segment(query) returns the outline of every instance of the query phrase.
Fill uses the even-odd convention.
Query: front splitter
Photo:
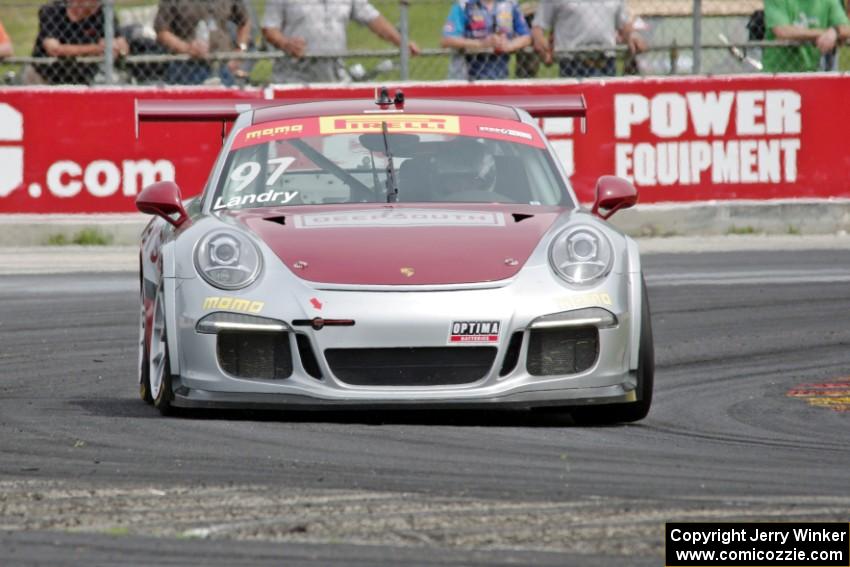
[[[566,406],[580,406],[637,402],[636,393],[632,384],[625,383],[603,387],[523,392],[518,392],[504,395],[469,399],[388,399],[384,400],[344,399],[333,399],[287,394],[254,393],[210,391],[179,386],[175,389],[173,405],[179,408],[276,409],[319,410],[345,409],[350,410],[432,409],[529,409],[537,407]]]

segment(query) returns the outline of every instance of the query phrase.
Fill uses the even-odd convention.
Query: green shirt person
[[[850,37],[850,23],[839,0],[765,0],[765,24],[767,40],[794,40],[807,42],[797,46],[764,48],[763,57],[764,70],[768,72],[795,72],[819,70],[821,55],[831,53],[839,42]]]

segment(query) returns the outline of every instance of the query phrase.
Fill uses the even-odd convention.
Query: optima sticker
[[[498,343],[500,332],[500,321],[457,321],[451,323],[449,339],[449,344],[468,343]]]

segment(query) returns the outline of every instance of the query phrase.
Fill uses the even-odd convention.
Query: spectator
[[[619,40],[626,43],[633,54],[646,50],[646,43],[634,29],[633,22],[628,13],[624,0],[606,0],[599,2],[589,2],[585,0],[544,0],[540,4],[535,17],[532,31],[535,49],[547,65],[551,65],[555,52],[567,50],[585,48],[602,50],[594,52],[558,56],[559,74],[563,77],[579,77],[612,76],[616,74],[616,61],[612,49]],[[546,33],[552,31],[552,38],[547,38]]]
[[[158,41],[173,53],[189,55],[193,60],[170,62],[166,75],[168,83],[181,84],[202,84],[213,75],[213,68],[207,57],[213,52],[247,51],[251,30],[250,18],[242,0],[160,0],[154,24]],[[232,85],[234,81],[233,72],[238,69],[238,62],[233,61],[218,68],[218,77],[224,85]]]
[[[1,21],[0,23],[0,59],[14,55],[13,54],[13,46],[11,40],[5,30]]]
[[[452,6],[443,29],[442,46],[466,51],[467,75],[468,80],[497,79],[507,78],[509,54],[519,50],[531,44],[530,34],[524,18],[515,0],[457,0]],[[468,53],[468,51],[480,51],[476,53]]]
[[[817,71],[820,65],[821,55],[831,55],[839,42],[850,37],[850,27],[847,16],[839,0],[765,0],[765,23],[767,40],[795,40],[807,42],[796,46],[765,48],[763,52],[763,67],[766,72],[775,72]]]
[[[98,63],[81,63],[75,60],[76,57],[103,55],[105,43],[104,38],[104,16],[99,0],[55,0],[39,8],[39,29],[32,55],[36,57],[58,57],[59,61],[49,64],[36,64],[24,70],[24,82],[32,84],[88,84],[92,82],[100,67]],[[119,57],[128,54],[128,46],[124,38],[118,35],[114,38],[113,47],[114,56]]]
[[[515,72],[516,78],[536,78],[538,74],[540,65],[540,59],[539,54],[532,50],[521,50],[515,55],[516,63],[516,67]],[[531,30],[533,21],[538,4],[538,2],[525,2],[520,5],[520,9],[529,30]]]
[[[344,52],[347,48],[346,28],[350,20],[366,25],[376,36],[397,46],[401,46],[401,37],[397,29],[366,0],[267,0],[262,25],[263,35],[268,42],[292,57],[275,60],[273,80],[279,83],[306,82],[334,82],[340,80],[339,69],[341,64],[335,58],[304,59],[305,56],[325,55]],[[416,43],[411,41],[407,46],[413,56],[419,54],[420,50]]]

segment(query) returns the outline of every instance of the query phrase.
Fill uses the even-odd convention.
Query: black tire
[[[652,402],[654,386],[654,344],[651,323],[651,312],[645,282],[641,275],[642,297],[641,326],[638,367],[637,372],[637,401],[621,404],[609,404],[577,408],[570,412],[575,422],[583,424],[607,424],[639,421],[648,415]]]
[[[150,362],[148,352],[146,326],[146,316],[144,304],[144,294],[142,290],[140,294],[140,320],[139,324],[140,328],[139,349],[140,354],[138,363],[139,385],[139,396],[146,404],[153,404],[153,399],[150,393],[150,379],[149,368]]]
[[[167,343],[166,341],[165,368],[163,373],[162,384],[159,394],[153,401],[153,405],[159,410],[161,415],[168,416],[175,414],[175,409],[172,403],[174,397],[173,393],[172,378],[170,370],[170,357],[168,351]]]
[[[146,344],[142,346],[143,352],[140,364],[139,396],[146,404],[153,404],[154,400],[150,392],[149,367],[150,362],[147,352],[147,346]]]
[[[154,311],[154,320],[151,332],[151,344],[156,340],[159,344],[156,350],[161,350],[161,365],[158,357],[152,359],[149,354],[148,388],[149,393],[153,397],[152,404],[165,416],[174,414],[174,408],[171,403],[174,397],[172,376],[170,370],[170,356],[169,352],[164,308],[160,303],[162,295],[162,289],[158,290]],[[154,390],[151,386],[150,379],[157,370],[161,374],[159,391],[154,396]],[[161,325],[161,336],[158,336],[158,325]],[[156,319],[161,316],[160,322]]]

